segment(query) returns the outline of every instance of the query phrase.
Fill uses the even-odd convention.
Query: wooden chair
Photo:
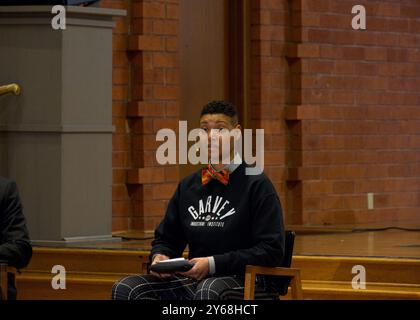
[[[291,231],[285,231],[285,256],[281,267],[270,267],[254,266],[250,265],[246,266],[244,296],[244,300],[253,300],[254,298],[256,275],[263,275],[280,277],[278,280],[281,284],[278,294],[279,296],[283,296],[287,294],[289,285],[291,286],[293,299],[303,299],[303,296],[301,282],[300,269],[290,268],[292,260],[295,235],[295,232]]]
[[[8,300],[9,296],[8,295],[8,290],[10,281],[15,281],[16,268],[10,266],[6,263],[0,260],[0,300]],[[8,275],[12,274],[12,276]]]

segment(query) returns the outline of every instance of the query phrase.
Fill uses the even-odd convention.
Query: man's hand
[[[152,264],[153,265],[161,261],[168,260],[169,258],[168,256],[161,254],[156,254],[153,259]],[[172,276],[171,274],[165,274],[157,273],[153,271],[150,271],[150,275],[151,274],[158,277],[158,278],[163,279],[168,278]]]
[[[209,260],[206,256],[205,258],[195,258],[188,261],[194,264],[194,265],[189,271],[181,273],[180,274],[200,281],[201,280],[205,278],[209,273]]]

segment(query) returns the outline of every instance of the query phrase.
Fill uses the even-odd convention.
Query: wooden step
[[[110,300],[112,286],[121,276],[104,275],[102,276],[96,274],[76,275],[68,275],[66,279],[66,289],[53,289],[51,283],[51,275],[41,274],[28,274],[18,278],[17,282],[18,294],[18,299],[23,300],[106,300]]]
[[[350,284],[355,274],[352,273],[352,268],[357,265],[363,266],[366,271],[366,281],[374,283],[387,283],[410,284],[415,284],[420,285],[420,259],[375,258],[353,257],[336,257],[314,256],[293,256],[292,267],[301,269],[301,275],[303,280],[336,281],[348,281]]]
[[[33,256],[29,265],[25,270],[31,270],[50,271],[54,265],[61,265],[65,267],[66,271],[102,272],[118,272],[122,274],[136,272],[142,272],[145,262],[147,264],[149,252],[145,251],[127,250],[108,250],[86,249],[68,249],[38,248],[34,248]]]
[[[369,299],[420,299],[420,286],[418,285],[397,284],[389,283],[378,283],[366,282],[366,289],[353,289],[349,282],[337,281],[318,281],[304,280],[302,283],[306,299],[325,299],[329,300],[356,299],[360,300]]]
[[[34,248],[33,258],[29,266],[17,275],[18,299],[110,299],[112,285],[119,279],[128,275],[145,273],[149,252],[140,250],[105,250]],[[293,256],[293,267],[301,269],[302,285],[305,299],[420,299],[420,260],[410,259],[363,258],[307,256]],[[51,270],[54,265],[63,265],[66,270],[66,289],[53,289],[51,283],[53,276]],[[355,274],[351,273],[353,265],[363,265],[366,270],[366,289],[352,289],[351,282]]]

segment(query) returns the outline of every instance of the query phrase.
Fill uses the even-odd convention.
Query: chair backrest
[[[0,262],[0,300],[2,300],[7,299],[8,293],[8,288],[7,265],[1,261]]]
[[[285,267],[290,268],[291,266],[292,258],[293,254],[294,244],[295,237],[296,235],[294,231],[285,231],[285,251],[282,267]]]
[[[281,267],[287,268],[291,267],[293,252],[294,244],[295,237],[296,235],[294,231],[285,231],[285,249],[283,261]],[[283,296],[287,294],[289,286],[292,278],[284,276],[267,276],[268,279],[275,285],[275,289],[278,294]]]
[[[16,298],[16,294],[15,277],[16,269],[13,267],[9,266],[6,262],[2,261],[0,261],[0,300],[15,300]]]

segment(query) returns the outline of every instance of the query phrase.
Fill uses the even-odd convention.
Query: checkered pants
[[[220,300],[243,299],[244,277],[229,276],[223,277],[211,277],[198,281],[187,277],[176,275],[166,279],[161,279],[153,275],[142,275],[128,276],[116,282],[112,289],[112,299],[115,300]],[[278,296],[266,292],[266,287],[265,282],[261,278],[256,281],[255,299],[278,299]]]

